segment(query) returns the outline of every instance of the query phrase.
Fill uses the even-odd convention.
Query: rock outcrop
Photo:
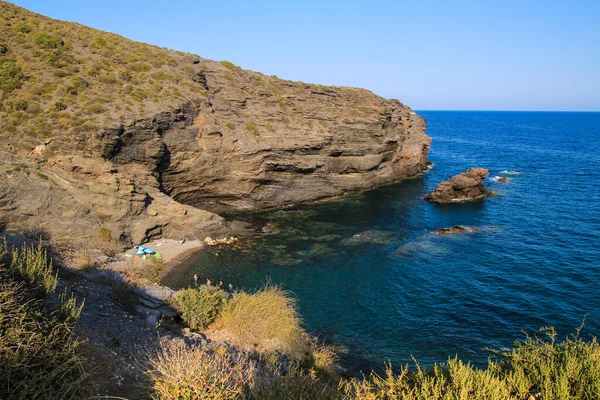
[[[213,212],[265,209],[341,195],[346,192],[364,190],[421,174],[429,164],[427,157],[430,143],[424,120],[397,100],[386,100],[364,89],[322,86],[289,81],[242,69],[228,62],[217,62],[128,40],[119,36],[60,21],[53,21],[4,2],[0,8],[16,18],[29,21],[34,30],[25,36],[6,26],[0,27],[10,52],[3,56],[11,63],[14,57],[31,57],[20,75],[29,77],[3,94],[5,102],[0,103],[0,136],[5,140],[0,149],[0,215],[7,214],[12,226],[34,227],[48,231],[56,240],[89,241],[99,229],[124,245],[138,244],[165,235],[205,237],[239,236],[243,225],[227,223]],[[56,35],[61,55],[72,64],[48,64],[46,53],[38,51],[32,59],[30,50],[36,33]],[[37,85],[68,90],[69,100],[63,103],[29,89]],[[98,53],[88,50],[90,36],[111,44]],[[14,107],[31,107],[26,113]],[[53,109],[49,116],[38,110]],[[30,102],[20,101],[26,95]]]
[[[495,193],[485,187],[483,181],[489,174],[488,170],[483,168],[472,168],[464,172],[457,175],[439,184],[425,199],[437,203],[449,203],[466,201],[479,199],[495,195]]]
[[[427,167],[430,138],[425,135],[425,121],[397,100],[385,100],[363,89],[331,87],[317,87],[298,82],[290,82],[244,70],[226,71],[219,63],[215,68],[199,72],[208,98],[189,102],[176,109],[101,132],[91,140],[93,152],[118,165],[143,165],[155,173],[163,190],[178,202],[213,211],[250,210],[264,209],[340,195],[349,191],[363,190],[420,174]]]

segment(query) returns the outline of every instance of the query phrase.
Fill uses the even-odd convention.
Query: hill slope
[[[214,62],[197,56],[143,44],[77,24],[49,19],[5,2],[0,2],[0,134],[2,139],[0,175],[0,209],[10,214],[11,220],[24,225],[41,227],[61,238],[85,238],[101,226],[128,244],[175,233],[192,235],[221,234],[232,229],[220,217],[205,210],[261,209],[338,195],[348,191],[361,190],[419,174],[426,168],[430,140],[425,134],[425,121],[397,100],[386,100],[362,89],[321,86],[283,80],[242,69],[228,62]]]

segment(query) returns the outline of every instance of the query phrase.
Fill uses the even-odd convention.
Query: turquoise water
[[[379,368],[389,359],[395,364],[412,363],[411,355],[426,366],[455,355],[483,366],[488,356],[483,347],[502,348],[523,337],[522,331],[533,332],[546,325],[554,325],[564,335],[575,330],[587,314],[584,333],[600,335],[600,130],[600,113],[470,112],[423,112],[419,113],[428,121],[428,133],[433,139],[430,159],[436,166],[422,177],[365,193],[348,195],[336,200],[275,211],[233,216],[270,231],[269,235],[252,240],[243,250],[213,250],[195,255],[165,278],[165,283],[177,288],[190,284],[194,275],[251,290],[269,278],[295,293],[308,330],[347,348],[343,363],[352,370]],[[481,202],[440,206],[423,201],[421,197],[443,180],[470,167],[488,167],[491,176],[505,176],[512,179],[505,184],[488,179],[485,184],[502,195]],[[480,232],[443,237],[430,234],[433,229],[459,224],[480,228]]]

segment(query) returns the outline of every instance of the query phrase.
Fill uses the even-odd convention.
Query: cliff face
[[[154,170],[163,190],[179,202],[214,211],[267,208],[339,195],[348,191],[359,190],[417,175],[426,169],[430,138],[425,135],[425,122],[408,108],[395,100],[386,100],[362,89],[317,86],[282,80],[247,71],[215,68],[202,70],[197,73],[208,97],[186,104],[173,112],[167,112],[114,129],[106,129],[96,138],[95,151],[119,165],[143,163]]]
[[[0,63],[3,69],[0,110],[0,137],[5,144],[0,148],[0,214],[8,214],[12,229],[41,228],[64,240],[89,239],[100,228],[106,229],[123,244],[139,243],[163,235],[219,236],[241,227],[227,222],[213,212],[262,209],[335,196],[351,191],[363,190],[420,174],[426,167],[430,140],[425,134],[425,121],[397,100],[386,100],[364,89],[320,86],[288,81],[244,70],[228,62],[215,62],[188,54],[162,49],[75,24],[52,20],[2,2],[2,49]]]

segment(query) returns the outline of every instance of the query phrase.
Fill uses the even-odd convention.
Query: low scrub
[[[206,285],[202,285],[195,289],[193,288],[184,289],[177,292],[174,297],[174,304],[181,312],[181,317],[192,330],[202,330],[208,327],[217,317],[226,303],[228,295],[226,292],[218,287]]]
[[[77,353],[78,342],[72,338],[72,326],[81,311],[81,306],[77,306],[74,299],[62,294],[52,304],[48,299],[55,291],[57,282],[45,251],[40,247],[9,251],[5,242],[0,242],[0,377],[0,399],[79,399],[89,396],[87,377]]]
[[[150,358],[151,370],[147,372],[153,383],[154,398],[162,400],[207,399],[290,400],[329,400],[346,398],[337,388],[315,378],[296,364],[289,365],[284,371],[276,366],[264,366],[241,353],[230,353],[221,349],[210,349],[195,347],[187,347],[183,343],[162,345],[161,350]]]
[[[353,380],[344,384],[344,393],[353,399],[466,399],[513,400],[528,399],[600,399],[600,348],[595,337],[586,342],[579,337],[579,331],[561,342],[556,342],[556,333],[553,328],[542,328],[546,333],[545,337],[527,337],[525,341],[517,341],[513,349],[505,351],[494,351],[486,369],[478,369],[455,358],[427,370],[419,369],[412,374],[406,366],[398,374],[394,374],[389,365],[384,378],[374,373],[362,380]]]
[[[246,357],[240,356],[233,358],[229,353],[213,352],[208,352],[199,348],[189,348],[183,344],[174,344],[170,345],[163,345],[161,351],[150,358],[151,370],[147,373],[153,382],[154,398],[164,400],[195,399],[218,400],[228,400],[241,399],[252,378],[253,366]]]
[[[260,351],[280,350],[296,358],[305,358],[310,355],[310,346],[305,333],[301,325],[302,321],[299,315],[296,300],[280,287],[269,285],[254,294],[242,293],[236,293],[223,309],[216,323],[220,327],[227,331],[231,335],[233,343],[246,349]]]

